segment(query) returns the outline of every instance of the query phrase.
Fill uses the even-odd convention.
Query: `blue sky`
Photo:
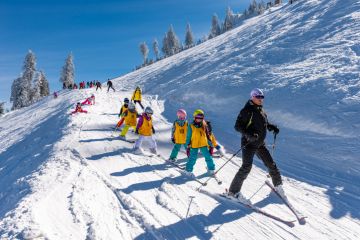
[[[174,26],[175,31],[181,41],[184,41],[184,35],[187,21],[190,23],[196,40],[200,38],[209,32],[212,14],[216,12],[222,21],[227,6],[231,6],[234,12],[242,12],[249,4],[251,0],[106,0],[102,1],[86,0],[64,0],[60,1],[46,0],[0,0],[0,101],[9,102],[11,83],[20,74],[26,52],[30,49],[35,53],[37,60],[37,69],[44,71],[50,83],[51,90],[58,90],[61,86],[59,79],[60,71],[68,54],[72,52],[74,56],[75,72],[75,81],[99,80],[103,82],[108,78],[119,76],[131,70],[142,62],[142,57],[139,50],[139,43],[143,41],[147,42],[150,48],[153,39],[157,38],[160,43],[170,24]]]

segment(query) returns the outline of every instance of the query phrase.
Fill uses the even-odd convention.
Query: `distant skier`
[[[91,96],[92,97],[87,98],[84,102],[81,103],[81,105],[95,105],[95,97],[93,93]]]
[[[173,149],[169,158],[170,161],[176,161],[179,150],[180,152],[181,146],[184,146],[185,150],[187,149],[186,140],[188,124],[188,121],[186,120],[187,114],[185,110],[180,108],[177,112],[177,120],[174,121],[172,129],[171,138],[171,139],[174,144]]]
[[[267,130],[273,131],[275,135],[279,133],[279,128],[275,125],[269,123],[265,112],[262,105],[263,105],[264,95],[262,90],[256,88],[250,92],[251,98],[240,112],[235,123],[235,130],[242,134],[241,142],[242,150],[242,165],[232,181],[227,195],[235,197],[244,202],[249,203],[249,201],[241,194],[240,190],[244,181],[250,172],[251,168],[252,168],[253,158],[255,154],[260,158],[268,169],[270,175],[274,186],[278,193],[284,195],[284,191],[282,187],[282,181],[280,173],[264,142]]]
[[[75,110],[70,114],[81,113],[89,113],[87,111],[82,109],[81,104],[82,103],[78,102],[75,108]]]
[[[114,89],[112,81],[109,79],[108,78],[107,85],[108,87],[107,92],[109,92],[110,88],[113,89],[114,93],[115,91],[115,89]]]
[[[102,87],[101,89],[101,84],[98,80],[96,83],[96,91],[97,91],[99,87],[101,91]]]
[[[223,146],[217,142],[217,141],[213,132],[211,123],[210,121],[206,121],[206,125],[210,140],[212,144],[209,147],[209,151],[211,156],[213,156],[214,150],[215,149],[219,152],[220,156],[224,156],[225,154],[225,150]]]
[[[123,117],[125,124],[124,128],[123,128],[121,133],[120,136],[123,139],[125,139],[125,137],[130,127],[133,127],[136,132],[137,120],[137,119],[139,116],[136,110],[134,103],[129,103],[128,108],[128,109],[124,111],[123,116]]]
[[[118,116],[120,117],[120,119],[117,124],[116,127],[116,128],[120,128],[124,121],[124,114],[125,112],[128,108],[129,103],[129,99],[127,98],[124,99],[124,104],[122,106],[120,110],[120,112]]]
[[[139,86],[137,86],[133,94],[131,99],[135,104],[138,103],[140,105],[143,110],[144,108],[141,102],[142,98],[142,95],[141,90]]]
[[[155,138],[152,134],[155,134],[155,128],[154,130],[152,119],[153,111],[150,107],[146,107],[144,112],[140,117],[138,121],[135,133],[140,135],[134,146],[134,152],[137,153],[143,154],[143,152],[141,148],[142,142],[145,141],[149,143],[150,147],[150,152],[154,154],[157,154],[157,146]]]
[[[204,120],[204,112],[199,109],[193,113],[194,118],[193,122],[188,126],[186,144],[188,148],[187,152],[189,153],[189,157],[186,166],[186,171],[189,176],[193,176],[192,171],[197,159],[199,150],[200,150],[205,159],[207,165],[208,175],[214,175],[215,166],[212,157],[209,152],[208,148],[211,143],[209,140],[209,134],[207,130],[206,123]]]
[[[58,94],[55,90],[53,94],[54,98],[57,98],[58,96]]]

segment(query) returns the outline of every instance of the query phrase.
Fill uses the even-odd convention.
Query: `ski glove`
[[[155,134],[155,129],[153,127],[152,130],[153,134]]]
[[[268,129],[269,131],[273,131],[275,133],[273,134],[278,134],[280,130],[279,129],[276,125],[268,124]]]
[[[173,143],[174,145],[175,143],[175,138],[171,138],[171,140]]]
[[[135,131],[135,135],[136,133],[138,136],[139,132],[137,128]]]
[[[245,135],[245,136],[248,142],[253,142],[257,141],[259,137],[257,133],[252,134],[254,135],[247,135],[249,134]]]

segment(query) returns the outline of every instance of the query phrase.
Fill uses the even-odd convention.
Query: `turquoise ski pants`
[[[186,151],[186,145],[184,144],[174,144],[174,146],[170,156],[170,159],[178,158],[177,157],[179,150],[180,152],[181,146],[185,146],[184,147]]]
[[[200,148],[200,150],[205,159],[207,166],[208,170],[215,170],[215,166],[212,158],[209,152],[208,147],[203,147],[199,148],[190,148],[190,155],[188,159],[188,161],[186,165],[186,171],[191,172],[192,172],[198,156],[198,152]]]

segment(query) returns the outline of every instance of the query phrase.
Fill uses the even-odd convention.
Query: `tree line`
[[[13,81],[11,88],[11,92],[10,101],[12,104],[11,110],[14,110],[26,107],[38,101],[42,98],[50,94],[50,90],[49,83],[45,75],[44,71],[36,69],[36,58],[34,53],[30,49],[25,57],[24,62],[20,76]],[[66,60],[61,72],[60,81],[64,86],[68,87],[74,84],[74,72],[73,55],[70,53]],[[0,103],[0,115],[4,113],[4,103]]]
[[[184,43],[180,42],[176,34],[172,25],[170,25],[169,29],[165,34],[162,40],[162,47],[160,48],[158,40],[155,38],[152,43],[152,48],[155,59],[149,59],[149,48],[146,42],[141,42],[139,46],[141,54],[143,58],[143,63],[140,65],[135,67],[135,70],[153,63],[164,58],[168,57],[190,48],[194,46],[202,43],[208,40],[218,36],[230,30],[239,25],[242,21],[251,17],[256,16],[262,14],[267,10],[273,6],[281,4],[283,0],[278,0],[270,1],[266,3],[262,0],[253,0],[249,5],[244,11],[243,13],[239,14],[234,13],[230,7],[227,8],[225,18],[223,22],[220,21],[216,13],[212,15],[211,23],[211,27],[208,35],[203,37],[197,41],[195,41],[194,36],[191,29],[190,23],[187,23],[185,33],[185,38]],[[160,49],[162,53],[162,56],[160,56]],[[291,4],[294,0],[289,3]]]

